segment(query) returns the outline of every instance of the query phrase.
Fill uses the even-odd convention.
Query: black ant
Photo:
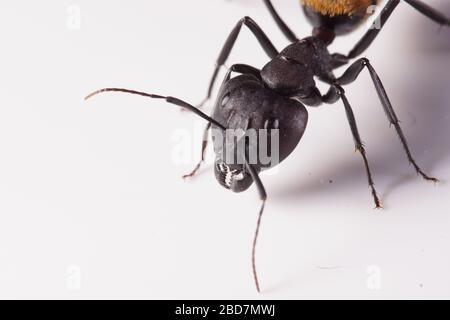
[[[354,30],[365,18],[368,7],[379,2],[368,0],[325,0],[321,1],[303,0],[303,7],[314,27],[312,36],[299,40],[284,23],[275,11],[269,0],[264,0],[281,28],[292,43],[280,52],[275,47],[259,26],[249,17],[242,18],[234,28],[226,41],[218,59],[209,88],[207,98],[211,96],[214,84],[220,68],[224,65],[244,25],[249,28],[271,60],[260,70],[249,65],[235,64],[228,71],[217,98],[212,116],[207,115],[192,105],[179,99],[120,88],[106,88],[92,93],[86,99],[103,92],[121,92],[140,95],[149,98],[162,99],[171,104],[190,110],[208,122],[205,132],[206,138],[210,129],[222,133],[230,129],[244,132],[227,147],[233,157],[231,162],[224,147],[223,139],[213,139],[216,158],[214,167],[216,178],[221,185],[234,192],[244,192],[255,182],[262,203],[254,238],[252,254],[253,275],[258,293],[260,289],[256,270],[255,253],[261,219],[267,195],[259,175],[262,170],[275,166],[286,158],[297,146],[306,128],[308,116],[305,106],[318,106],[323,103],[331,104],[342,100],[356,148],[361,154],[366,170],[368,181],[376,208],[382,208],[381,202],[376,192],[365,149],[359,134],[354,114],[343,87],[355,81],[365,67],[370,74],[389,122],[393,125],[400,139],[409,161],[414,167],[417,173],[426,180],[434,182],[438,180],[425,174],[413,158],[397,117],[380,79],[368,59],[362,58],[353,63],[341,76],[335,77],[333,70],[359,55],[371,44],[380,30],[371,28],[348,55],[330,54],[328,48],[336,36]],[[249,161],[251,151],[260,148],[261,139],[248,143],[245,133],[252,130],[261,131],[267,136],[275,130],[279,132],[279,160],[275,163],[263,164],[259,157],[254,161]],[[416,9],[438,23],[449,26],[449,20],[435,10],[416,0],[404,0]],[[380,13],[381,28],[400,1],[390,0]],[[315,77],[331,86],[324,96],[316,86]],[[202,146],[202,159],[192,172],[184,177],[191,177],[195,175],[204,159],[207,142],[205,138]],[[244,140],[244,148],[236,147]],[[232,77],[233,72],[239,75]]]

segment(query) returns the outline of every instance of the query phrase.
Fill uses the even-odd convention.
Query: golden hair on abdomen
[[[355,13],[366,12],[368,7],[372,5],[374,1],[372,0],[300,0],[303,5],[309,7],[315,11],[323,15],[329,16],[344,15],[351,15]]]

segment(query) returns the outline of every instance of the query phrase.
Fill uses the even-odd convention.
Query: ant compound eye
[[[221,106],[224,107],[227,105],[230,100],[230,93],[227,93],[223,98],[221,102]]]
[[[268,130],[271,129],[279,129],[279,119],[275,118],[270,118],[272,119],[267,119],[264,124],[264,129]]]

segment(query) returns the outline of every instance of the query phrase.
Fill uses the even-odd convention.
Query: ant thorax
[[[261,71],[261,75],[264,82],[268,87],[282,94],[291,95],[294,93],[298,95],[304,94],[308,94],[316,85],[313,77],[326,77],[332,73],[332,58],[325,44],[317,38],[309,37],[292,44],[287,47],[274,59],[267,63]]]

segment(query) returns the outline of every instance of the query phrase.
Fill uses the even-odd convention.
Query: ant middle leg
[[[333,79],[322,79],[331,85],[329,90],[325,95],[321,95],[320,91],[315,87],[307,97],[303,97],[294,95],[290,97],[296,100],[299,100],[309,106],[317,106],[323,103],[332,104],[338,101],[339,99],[343,101],[347,117],[354,140],[356,151],[359,151],[363,159],[365,167],[369,185],[371,189],[373,198],[377,209],[382,208],[381,202],[376,190],[365,149],[358,130],[354,113],[342,87]]]
[[[371,190],[375,205],[375,209],[381,209],[382,207],[381,201],[377,193],[367,157],[365,148],[360,136],[357,125],[355,116],[351,106],[346,96],[343,88],[336,84],[334,84],[330,89],[327,94],[323,96],[323,102],[328,103],[332,103],[339,99],[343,102],[347,117],[353,137],[355,145],[356,151],[359,151],[363,159],[366,171],[369,186]]]
[[[355,81],[358,77],[363,69],[367,68],[369,72],[384,110],[389,121],[394,127],[400,139],[409,161],[413,166],[418,174],[428,181],[438,182],[438,179],[429,176],[423,172],[413,157],[404,134],[400,125],[400,122],[393,108],[389,98],[381,81],[378,75],[368,59],[362,58],[352,64],[336,82],[340,85],[346,85]]]

